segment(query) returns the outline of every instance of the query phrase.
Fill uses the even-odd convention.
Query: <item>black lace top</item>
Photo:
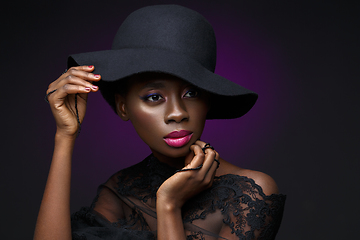
[[[116,173],[104,184],[99,187],[97,196],[90,207],[84,208],[72,215],[72,223],[73,239],[84,239],[88,240],[103,239],[156,239],[157,222],[156,217],[156,192],[160,185],[168,178],[173,175],[176,169],[160,162],[151,154],[142,162]],[[182,216],[184,224],[184,229],[188,240],[193,239],[274,239],[281,222],[286,197],[277,193],[267,197],[260,188],[252,179],[242,176],[229,174],[214,178],[213,186],[189,200],[182,208]]]

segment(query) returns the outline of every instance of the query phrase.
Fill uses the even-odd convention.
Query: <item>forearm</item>
[[[176,240],[182,240],[186,239],[182,218],[181,213],[181,208],[178,208],[171,205],[166,201],[158,198],[157,201],[156,211],[157,213],[157,231],[158,235],[157,240],[165,240],[169,239]]]
[[[70,208],[70,193],[71,171],[71,158],[75,140],[74,138],[64,137],[56,133],[55,140],[55,144],[53,156],[48,177],[42,201],[39,212],[35,230],[34,238],[35,240],[44,239],[71,239]]]

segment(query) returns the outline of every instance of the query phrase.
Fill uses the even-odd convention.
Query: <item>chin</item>
[[[189,147],[184,147],[180,148],[173,148],[165,154],[167,157],[176,158],[182,158],[187,156],[190,152],[190,151]]]
[[[175,158],[184,158],[188,155],[190,151],[185,152],[187,153],[181,153],[173,154],[170,156],[168,157]]]
[[[178,148],[166,147],[169,148],[164,151],[153,149],[151,149],[154,154],[157,155],[163,156],[167,158],[175,158],[173,159],[185,158],[190,152],[190,147],[188,146],[183,146],[185,147]]]

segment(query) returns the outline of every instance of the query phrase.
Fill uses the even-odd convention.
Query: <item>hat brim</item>
[[[208,119],[228,119],[240,117],[249,111],[255,103],[257,99],[257,94],[210,71],[199,63],[185,55],[174,52],[164,49],[136,48],[124,48],[126,49],[100,51],[70,55],[68,59],[68,68],[80,65],[95,65],[94,73],[101,74],[103,82],[113,82],[137,73],[148,72],[161,72],[171,74],[213,94],[214,96],[211,100],[211,107],[207,116]]]

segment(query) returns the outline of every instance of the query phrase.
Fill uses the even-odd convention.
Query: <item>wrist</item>
[[[76,140],[77,134],[78,133],[70,134],[68,133],[59,129],[58,128],[55,134],[55,141],[60,141],[64,140],[65,141],[69,141],[74,142]]]
[[[159,198],[156,202],[157,225],[158,239],[174,239],[178,240],[186,239],[183,223],[182,216],[181,208],[170,202],[165,200],[165,198]]]
[[[56,132],[55,137],[55,146],[54,150],[62,150],[60,151],[64,153],[63,154],[68,151],[71,155],[74,148],[76,137],[76,135],[70,135],[64,134],[60,132]]]
[[[162,196],[158,194],[157,195],[156,206],[157,210],[161,210],[163,211],[175,213],[181,211],[182,204],[177,201],[175,201],[172,199],[167,198]]]
[[[75,144],[76,137],[77,136],[73,137],[59,133],[55,133],[54,151],[53,156],[53,160],[65,162],[70,161],[71,163],[71,158]]]

